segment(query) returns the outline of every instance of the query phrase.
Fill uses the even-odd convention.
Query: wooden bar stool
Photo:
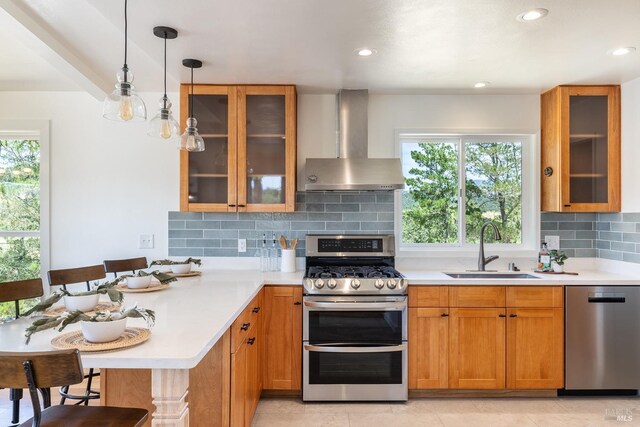
[[[134,258],[118,260],[107,260],[103,261],[105,273],[113,273],[115,278],[119,272],[132,271],[133,275],[138,270],[149,268],[146,257],[137,257],[139,258]]]
[[[34,414],[33,418],[21,424],[20,427],[133,427],[142,426],[148,417],[148,411],[144,409],[97,406],[51,406],[50,397],[47,391],[50,387],[55,387],[82,382],[84,377],[79,351],[74,349],[59,351],[18,353],[0,352],[0,387],[19,388],[28,388],[31,396]],[[38,389],[42,395],[44,410],[41,408]]]
[[[91,289],[91,281],[107,278],[103,266],[98,264],[91,266],[65,269],[51,270],[48,273],[49,282],[50,286],[61,286],[67,291],[66,285],[86,282],[87,291]],[[61,398],[60,403],[63,405],[67,399],[78,400],[77,405],[81,404],[88,405],[89,401],[100,397],[99,391],[92,390],[91,386],[93,378],[99,376],[99,372],[94,372],[94,369],[90,369],[88,375],[84,376],[87,380],[87,385],[83,396],[68,394],[69,389],[68,385],[62,386],[59,391]]]
[[[40,297],[43,295],[42,279],[34,279],[0,283],[0,303],[14,301],[15,303],[15,318],[20,318],[20,312],[19,301],[22,300]],[[12,416],[11,423],[16,425],[19,421],[20,401],[23,396],[23,389],[10,388],[10,399],[12,402]]]

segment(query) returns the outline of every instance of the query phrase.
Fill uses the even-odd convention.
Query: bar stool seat
[[[135,408],[106,407],[92,406],[68,406],[58,405],[52,406],[42,411],[41,427],[94,427],[98,426],[111,427],[135,427],[142,426],[145,422],[148,416],[147,410]],[[19,426],[22,427],[32,427],[32,420],[27,420]]]

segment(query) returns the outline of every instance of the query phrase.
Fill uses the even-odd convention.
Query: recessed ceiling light
[[[635,51],[637,49],[634,47],[620,47],[618,48],[612,49],[609,53],[614,56],[621,56],[626,55]]]
[[[354,51],[355,54],[359,56],[366,57],[371,56],[377,53],[377,50],[372,48],[359,48]]]
[[[481,81],[474,84],[475,89],[476,88],[483,88],[488,86],[489,84],[490,86],[490,82],[486,81]]]
[[[518,15],[517,18],[518,20],[526,22],[540,19],[546,16],[550,12],[546,9],[542,8],[537,8],[535,9],[529,10]]]

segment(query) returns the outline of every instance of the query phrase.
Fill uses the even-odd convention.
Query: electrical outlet
[[[153,249],[154,247],[154,235],[152,234],[141,234],[139,237],[139,248],[142,249]]]
[[[544,240],[545,240],[547,244],[547,248],[550,250],[559,250],[560,248],[560,237],[555,235],[551,235],[549,236],[545,236]]]
[[[241,253],[245,253],[247,249],[246,244],[246,239],[238,239],[238,252]]]

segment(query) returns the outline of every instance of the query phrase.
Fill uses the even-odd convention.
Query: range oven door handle
[[[372,310],[402,310],[406,309],[407,305],[406,301],[398,302],[360,302],[362,303],[354,302],[326,302],[304,301],[304,306],[310,308],[318,310],[328,310],[332,311],[341,310],[371,311]]]
[[[304,349],[311,352],[334,353],[368,353],[399,352],[407,349],[407,345],[404,344],[389,346],[361,347],[333,346],[320,346],[305,344]]]

